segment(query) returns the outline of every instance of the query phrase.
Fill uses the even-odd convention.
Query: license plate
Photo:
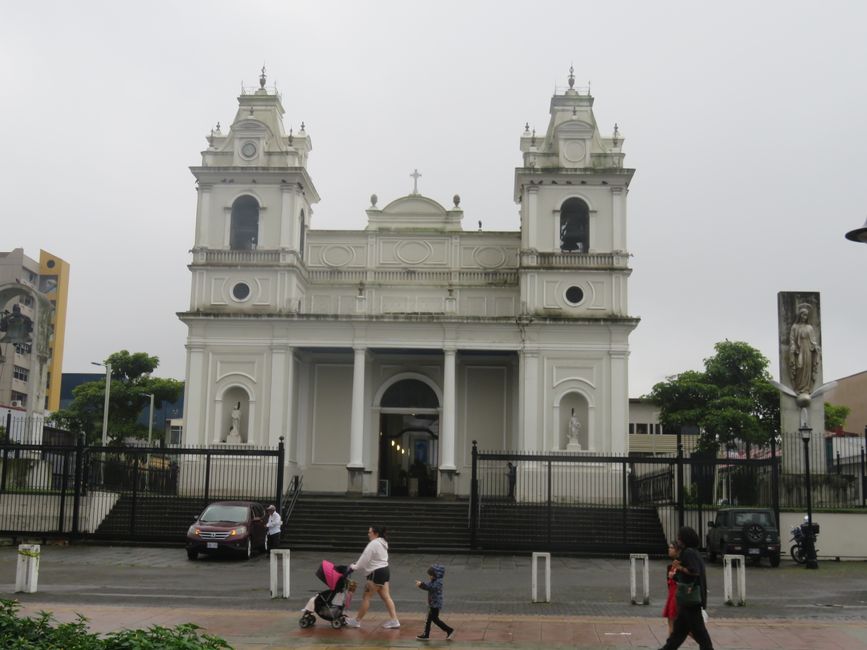
[[[207,542],[207,548],[210,549],[217,549],[218,547],[218,543],[216,542]]]
[[[752,548],[748,550],[748,554],[753,555],[758,555],[761,553],[760,549],[754,548]]]

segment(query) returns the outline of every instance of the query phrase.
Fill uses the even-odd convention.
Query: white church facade
[[[190,308],[178,316],[188,326],[184,442],[190,445],[275,445],[282,435],[286,444],[287,476],[302,474],[306,491],[371,494],[382,492],[442,496],[469,494],[472,440],[482,449],[627,453],[629,335],[639,321],[628,313],[627,192],[634,170],[624,168],[620,134],[603,137],[597,128],[590,91],[576,89],[571,74],[568,89],[550,99],[550,122],[544,136],[526,129],[520,138],[521,164],[515,171],[514,198],[520,207],[520,228],[511,232],[466,228],[459,197],[448,207],[416,192],[382,204],[372,195],[365,230],[316,230],[313,208],[320,198],[306,168],[312,141],[303,126],[296,134],[284,132],[281,96],[266,87],[264,72],[258,89],[240,95],[236,117],[227,132],[212,131],[200,165],[192,168],[198,191]]]

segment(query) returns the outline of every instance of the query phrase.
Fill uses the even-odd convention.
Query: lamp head
[[[809,441],[811,437],[812,431],[811,427],[805,426],[799,427],[799,432],[802,440]]]

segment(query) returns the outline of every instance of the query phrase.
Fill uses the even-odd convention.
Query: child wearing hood
[[[454,639],[454,629],[442,621],[439,617],[439,613],[443,605],[443,580],[445,569],[443,565],[439,564],[434,564],[428,569],[427,574],[430,579],[426,582],[416,580],[416,586],[428,592],[428,600],[429,610],[425,625],[424,632],[416,637],[419,640],[428,640],[430,633],[431,623],[435,624],[447,634],[446,639],[450,641]]]

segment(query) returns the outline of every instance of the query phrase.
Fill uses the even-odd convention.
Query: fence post
[[[133,452],[133,464],[132,487],[132,501],[130,515],[130,534],[134,536],[135,532],[136,507],[138,495],[138,466],[139,458],[137,453]]]
[[[627,501],[628,497],[627,492],[627,471],[628,467],[625,457],[621,463],[622,467],[622,542],[625,550],[627,545],[628,505]]]
[[[862,447],[861,454],[861,493],[862,507],[867,506],[867,470],[867,458],[865,458],[865,449]]]
[[[682,430],[678,430],[677,435],[676,475],[677,491],[678,528],[679,529],[685,526],[684,517],[684,497],[683,493],[684,489],[684,453],[682,439]]]
[[[774,511],[778,531],[780,524],[780,502],[779,479],[779,458],[777,452],[776,436],[772,436],[770,440],[771,452],[771,491],[772,507]]]
[[[68,481],[67,476],[68,468],[69,450],[64,448],[63,454],[61,483],[60,490],[59,516],[58,529],[58,533],[64,533],[65,515],[65,503]]]
[[[206,451],[206,463],[205,474],[204,497],[205,503],[210,501],[209,495],[210,481],[211,459],[211,453],[209,447]]]
[[[276,508],[278,513],[282,512],[282,501],[284,474],[284,463],[285,453],[284,436],[279,436],[277,460],[276,495]]]
[[[478,454],[477,441],[473,439],[472,443],[471,482],[470,515],[470,548],[474,551],[477,547],[478,507],[479,494],[478,485]]]
[[[552,518],[553,514],[552,509],[552,463],[549,459],[547,463],[547,539],[548,547],[550,550],[552,541],[551,535],[552,531]]]
[[[76,537],[79,533],[79,518],[82,490],[82,472],[83,458],[84,434],[77,436],[75,451],[74,486],[74,494],[72,520],[72,534]]]

